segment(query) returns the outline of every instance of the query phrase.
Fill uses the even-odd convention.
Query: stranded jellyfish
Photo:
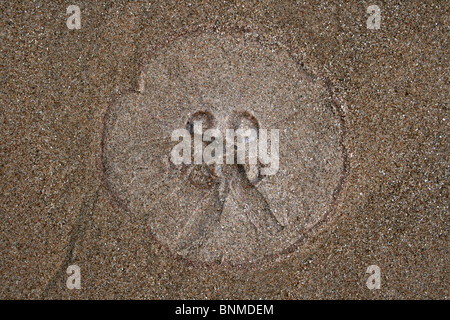
[[[123,95],[109,107],[105,121],[102,155],[102,165],[105,184],[111,195],[129,214],[140,215],[148,225],[154,238],[173,254],[194,262],[211,263],[245,264],[280,255],[300,247],[304,238],[331,215],[346,171],[346,160],[343,142],[343,120],[340,110],[330,89],[321,78],[308,74],[285,47],[250,33],[203,30],[176,38],[159,47],[145,61],[140,77],[141,91]],[[223,134],[225,147],[226,129],[253,129],[257,134],[246,141],[260,140],[259,131],[276,129],[279,133],[278,168],[274,174],[263,174],[264,168],[271,165],[258,160],[254,163],[231,163],[226,162],[227,150],[223,149],[223,163],[188,163],[174,164],[171,160],[171,152],[178,142],[171,139],[172,131],[185,128],[191,138],[210,129],[216,129]],[[195,133],[194,126],[196,122],[202,123],[202,132]],[[237,141],[227,142],[234,148]],[[273,142],[268,134],[268,147]]]

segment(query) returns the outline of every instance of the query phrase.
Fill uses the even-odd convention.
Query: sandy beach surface
[[[449,90],[448,45],[449,5],[444,1],[347,1],[151,1],[20,1],[0,4],[1,197],[0,202],[0,299],[449,299],[449,139]],[[209,126],[280,129],[280,166],[275,176],[260,176],[264,165],[174,166],[167,160],[175,143],[169,139],[174,128],[188,128],[197,118]],[[68,290],[66,269],[75,264],[81,269],[81,289]],[[371,290],[366,286],[368,266],[377,265],[381,273],[381,289]],[[70,30],[66,24],[70,3],[81,9],[81,28]],[[367,29],[368,6],[377,4],[381,11],[380,29]]]

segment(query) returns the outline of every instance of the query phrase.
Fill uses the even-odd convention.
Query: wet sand
[[[339,3],[243,2],[239,4],[167,1],[142,3],[78,1],[82,15],[81,30],[67,30],[66,2],[47,2],[2,4],[1,39],[2,163],[0,245],[0,297],[4,299],[109,299],[113,298],[148,299],[216,299],[231,298],[322,299],[444,299],[448,298],[448,45],[448,6],[443,2],[433,5],[417,1],[380,4],[382,19],[380,30],[368,30],[366,26],[368,2]],[[154,237],[147,216],[126,208],[112,197],[103,180],[102,151],[105,118],[108,108],[127,92],[140,93],[141,70],[166,39],[170,41],[198,28],[225,30],[232,28],[251,30],[290,48],[303,68],[313,75],[328,80],[328,85],[340,99],[345,123],[345,146],[348,158],[348,172],[333,209],[333,218],[310,234],[295,249],[275,258],[245,266],[222,264],[194,264],[176,256]],[[81,267],[82,290],[66,289],[66,268],[74,264]],[[366,287],[367,267],[375,264],[381,268],[381,289],[372,291]],[[279,117],[290,115],[281,109]],[[314,195],[302,195],[307,201]]]

